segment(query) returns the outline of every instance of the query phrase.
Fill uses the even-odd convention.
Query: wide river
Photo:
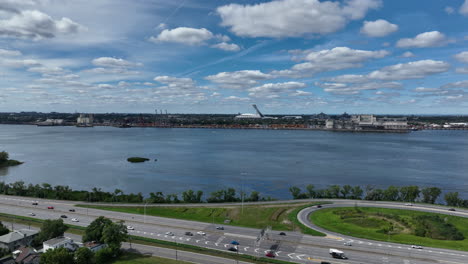
[[[290,198],[288,188],[293,185],[303,187],[309,183],[319,187],[325,187],[332,184],[371,185],[382,187],[397,185],[439,186],[446,191],[457,191],[468,198],[468,131],[419,131],[406,134],[376,133],[343,133],[320,131],[188,129],[94,127],[90,128],[62,127],[41,127],[21,125],[0,125],[0,149],[10,153],[10,158],[26,162],[19,166],[0,170],[0,181],[11,182],[22,180],[27,183],[50,183],[54,185],[68,185],[74,189],[89,189],[97,187],[110,192],[117,188],[129,192],[141,192],[146,195],[150,192],[179,193],[188,189],[203,190],[206,194],[214,190],[229,187],[247,191],[256,190],[276,198]],[[133,164],[125,160],[133,155],[150,158],[149,162]]]

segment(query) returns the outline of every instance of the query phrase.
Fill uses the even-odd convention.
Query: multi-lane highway
[[[230,242],[235,241],[239,242],[239,254],[247,254],[257,256],[264,256],[266,251],[271,248],[275,249],[276,258],[299,263],[319,263],[324,260],[333,263],[348,263],[352,264],[363,263],[398,263],[407,264],[440,263],[457,264],[468,263],[468,252],[432,248],[414,249],[407,245],[379,242],[349,237],[338,234],[333,234],[325,230],[320,230],[330,235],[326,237],[316,237],[293,232],[285,232],[286,235],[280,235],[278,231],[270,231],[257,243],[257,238],[260,233],[258,229],[247,228],[223,225],[224,230],[215,229],[218,225],[206,223],[132,214],[75,207],[75,202],[67,201],[43,200],[31,198],[8,196],[0,196],[0,211],[4,213],[27,216],[33,212],[36,218],[45,219],[58,218],[62,215],[68,215],[64,222],[75,225],[86,226],[97,217],[102,215],[115,220],[122,220],[135,228],[129,234],[146,237],[226,251],[232,246]],[[403,205],[398,203],[380,203],[360,201],[334,200],[334,204],[323,207],[340,206],[371,206],[402,208],[407,208]],[[451,212],[436,206],[412,206],[408,209],[431,211],[435,211],[468,217],[468,211]],[[347,260],[332,259],[329,254],[329,248],[335,248],[343,251],[350,258]],[[312,225],[307,219],[313,208],[309,208],[302,211],[299,215],[300,220],[307,225]],[[347,241],[351,241],[353,246],[343,245]],[[193,237],[184,234],[188,231],[193,233]],[[77,218],[80,222],[72,222],[71,218]],[[38,201],[38,205],[33,205],[33,201]],[[49,206],[54,206],[53,210],[46,208]],[[205,234],[197,234],[200,230]],[[69,209],[76,209],[70,213]],[[174,235],[166,233],[171,231]]]

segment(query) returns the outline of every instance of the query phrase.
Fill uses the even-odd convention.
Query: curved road
[[[333,235],[326,237],[316,237],[294,232],[286,232],[286,236],[281,236],[278,231],[270,231],[256,244],[257,237],[260,233],[259,229],[237,227],[224,224],[225,230],[217,230],[215,225],[208,223],[132,214],[75,207],[79,202],[50,200],[0,195],[0,212],[9,214],[26,216],[30,213],[34,213],[36,218],[45,219],[55,219],[64,214],[69,217],[65,219],[66,223],[82,226],[86,226],[97,217],[103,215],[114,220],[122,220],[136,229],[129,232],[134,235],[181,243],[195,245],[225,251],[230,247],[230,241],[235,240],[240,243],[239,253],[257,256],[264,256],[267,249],[276,248],[276,258],[298,263],[319,263],[323,261],[340,264],[368,264],[372,263],[379,264],[385,263],[408,264],[438,263],[457,264],[466,264],[468,259],[468,252],[438,249],[413,250],[406,245],[360,240],[355,240],[353,247],[347,247],[342,244],[345,239],[353,239],[337,235]],[[328,253],[330,248],[342,249],[350,259],[342,260],[332,259]],[[337,200],[331,200],[341,206],[354,206],[355,201]],[[312,209],[307,209],[300,212],[300,219],[305,220]],[[397,203],[368,203],[380,206],[403,206]],[[422,210],[445,210],[435,206],[422,208]],[[468,211],[459,211],[452,214],[468,216]],[[303,201],[278,201],[275,203],[308,202],[309,200]],[[191,231],[195,236],[185,236],[185,231]],[[55,210],[48,210],[46,206],[54,206]],[[71,218],[77,218],[79,222],[71,222]],[[32,201],[38,201],[39,205],[32,205]],[[201,230],[205,235],[195,234]],[[173,232],[174,236],[169,235],[165,232]],[[410,209],[420,209],[419,205]],[[76,209],[70,213],[69,209]],[[337,205],[325,205],[328,207]]]

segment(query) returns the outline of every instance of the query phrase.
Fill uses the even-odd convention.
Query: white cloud
[[[211,47],[227,51],[233,51],[233,52],[241,50],[239,49],[241,48],[237,45],[232,43],[233,44],[225,43],[227,42],[223,42],[211,46]]]
[[[466,81],[461,81],[449,83],[442,86],[441,88],[445,89],[450,88],[468,88],[468,80],[464,80]]]
[[[30,59],[25,59],[23,60],[2,60],[1,59],[0,64],[4,65],[8,67],[17,68],[28,67],[32,67],[41,66],[41,63],[36,60]]]
[[[106,67],[134,67],[143,66],[143,64],[139,63],[135,63],[119,58],[105,57],[102,57],[94,59],[93,58],[92,62],[95,66]]]
[[[411,51],[407,51],[403,53],[400,57],[404,58],[408,58],[415,57],[414,53],[410,52]]]
[[[459,13],[463,15],[468,15],[468,0],[465,0],[461,7],[460,6]]]
[[[277,98],[281,96],[279,95],[285,93],[287,94],[291,94],[297,92],[297,89],[305,88],[306,84],[305,83],[297,82],[285,82],[283,83],[269,83],[259,86],[248,89],[249,93],[249,96],[260,98]]]
[[[342,83],[361,83],[369,81],[366,75],[362,75],[346,74],[347,75],[342,75],[334,77],[329,78],[325,78],[324,80],[329,82]]]
[[[376,51],[356,50],[345,47],[336,47],[329,50],[313,51],[306,54],[302,59],[307,62],[294,65],[290,70],[274,71],[271,73],[281,78],[281,76],[288,77],[300,77],[313,75],[322,72],[346,69],[351,68],[362,67],[362,63],[371,59],[383,58],[389,54],[389,52],[382,50]]]
[[[44,75],[59,75],[64,73],[64,69],[63,69],[60,67],[53,67],[39,66],[35,66],[37,67],[32,67],[28,69],[29,70],[27,71],[40,73]]]
[[[208,30],[204,28],[197,29],[197,28],[180,27],[173,29],[166,29],[161,32],[157,37],[151,37],[149,41],[158,42],[169,42],[180,43],[190,45],[203,45],[208,40],[213,39],[213,34]]]
[[[456,73],[464,74],[468,74],[468,67],[464,67],[460,68],[456,68]]]
[[[219,84],[221,87],[231,89],[245,89],[251,87],[255,85],[260,81],[272,78],[271,74],[266,74],[258,70],[241,70],[243,71],[227,72],[221,72],[215,75],[211,75],[204,78],[215,83]]]
[[[386,80],[396,80],[417,79],[424,78],[430,75],[445,72],[449,70],[450,66],[449,64],[443,61],[425,60],[420,60],[407,63],[402,63],[390,66],[385,67],[379,70],[374,71],[368,74],[369,79]]]
[[[449,6],[445,7],[444,11],[448,14],[453,14],[455,11],[453,7]]]
[[[297,37],[306,34],[327,34],[335,32],[343,28],[349,21],[353,20],[362,19],[370,9],[378,9],[381,5],[381,0],[352,0],[346,1],[343,5],[338,2],[311,0],[275,0],[273,1],[250,5],[231,4],[222,6],[217,8],[217,12],[221,17],[222,21],[221,25],[228,27],[238,36],[257,37]]]
[[[379,19],[375,21],[364,21],[364,24],[360,32],[368,36],[373,37],[383,37],[388,35],[398,30],[398,26],[387,21],[382,19]]]
[[[230,96],[223,98],[223,101],[227,101],[240,102],[246,102],[250,101],[250,98],[244,97],[233,96]]]
[[[77,33],[80,31],[86,30],[86,28],[65,17],[60,20],[55,20],[48,15],[37,10],[26,10],[15,13],[10,17],[6,19],[0,20],[0,36],[8,37],[37,39],[52,38],[59,34],[70,34]]]
[[[461,52],[455,55],[454,58],[461,62],[466,63],[468,63],[468,51],[463,51],[465,52]]]
[[[21,52],[16,50],[12,50],[0,49],[0,56],[19,56],[23,54]]]
[[[190,78],[180,78],[169,76],[156,76],[154,80],[165,85],[153,88],[153,94],[162,100],[166,103],[199,103],[208,99],[204,92],[208,88],[203,86],[197,86],[195,81]]]
[[[425,32],[417,35],[416,37],[412,38],[405,38],[398,40],[396,46],[402,48],[409,48],[413,47],[417,48],[434,47],[446,45],[448,42],[446,36],[438,31],[432,31],[430,32]]]
[[[342,83],[316,83],[317,86],[324,88],[324,91],[335,94],[358,94],[362,91],[368,90],[389,89],[402,89],[402,84],[395,82],[369,82],[365,83],[349,85]]]
[[[127,69],[127,68],[114,67],[106,68],[100,67],[95,68],[89,69],[82,71],[87,73],[104,74],[124,75],[137,75],[141,73],[137,71],[132,71]]]
[[[438,92],[442,90],[438,88],[430,88],[422,87],[418,87],[413,90],[413,91],[419,93],[429,93]]]

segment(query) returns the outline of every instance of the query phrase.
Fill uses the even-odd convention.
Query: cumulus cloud
[[[53,67],[39,66],[35,66],[37,67],[32,67],[27,70],[30,72],[35,72],[40,73],[44,75],[59,75],[64,73],[66,71],[60,67]]]
[[[329,34],[337,31],[343,28],[349,21],[354,20],[362,19],[370,9],[378,9],[382,4],[380,0],[353,0],[345,1],[344,5],[337,2],[313,0],[276,0],[274,1],[250,5],[231,4],[222,6],[217,8],[217,12],[221,17],[222,21],[221,25],[228,27],[238,36],[257,37],[297,37],[306,34]]]
[[[211,75],[204,78],[215,83],[219,84],[221,87],[231,89],[245,89],[251,87],[255,85],[260,81],[272,78],[273,77],[269,74],[264,73],[258,70],[241,70],[243,71],[227,72],[221,72],[215,75]]]
[[[368,74],[369,79],[386,80],[396,80],[417,79],[424,78],[430,75],[445,72],[449,70],[450,66],[449,64],[443,61],[425,60],[420,60],[407,63],[402,63],[390,66],[385,67],[379,70],[374,71]]]
[[[440,31],[432,31],[430,32],[426,32],[419,34],[413,38],[405,38],[398,40],[396,46],[402,48],[417,48],[434,47],[446,45],[449,42],[444,34],[439,32]]]
[[[361,28],[360,32],[368,36],[373,37],[383,37],[388,35],[398,30],[398,26],[387,21],[382,19],[379,19],[375,21],[364,21],[363,27]]]
[[[351,68],[361,67],[363,62],[373,59],[383,58],[389,54],[389,52],[382,50],[376,51],[356,50],[345,47],[334,47],[336,48],[324,50],[308,52],[300,59],[306,61],[295,65],[290,70],[273,71],[272,74],[281,77],[281,76],[288,77],[300,77],[313,75],[322,72],[346,69]]]
[[[241,50],[239,49],[241,48],[237,45],[232,43],[220,42],[222,43],[219,43],[211,46],[214,48],[215,48],[227,51],[233,51],[233,52]]]
[[[456,68],[456,73],[464,74],[468,74],[468,67],[464,67],[460,68]]]
[[[415,57],[415,56],[412,52],[408,51],[404,52],[400,57],[404,58],[408,58]]]
[[[37,10],[25,10],[14,14],[9,18],[0,20],[0,36],[7,37],[36,39],[53,38],[59,34],[71,34],[86,30],[86,28],[64,16],[61,20],[55,20],[48,15]]]
[[[441,89],[439,88],[430,88],[422,87],[418,87],[413,90],[413,91],[419,93],[431,93],[441,91]]]
[[[295,93],[299,89],[307,87],[305,83],[297,82],[285,82],[283,83],[269,83],[259,86],[248,89],[249,93],[249,96],[253,97],[262,98],[277,98],[281,96],[279,95],[285,93],[287,94],[291,94]]]
[[[182,103],[186,100],[188,100],[192,103],[198,103],[207,100],[207,95],[202,91],[207,90],[207,87],[201,86],[197,86],[195,81],[190,78],[180,78],[169,76],[158,76],[153,79],[160,83],[164,84],[164,86],[160,86],[153,89],[154,91],[154,95],[164,98],[165,101],[171,101],[174,103]]]
[[[366,75],[358,75],[350,74],[346,74],[344,75],[337,76],[335,77],[327,78],[323,79],[328,82],[339,83],[361,83],[369,81]]]
[[[0,56],[19,56],[23,54],[20,51],[14,50],[0,49]]]
[[[459,13],[466,16],[467,14],[468,16],[468,0],[465,0],[461,7],[460,6]]]
[[[455,55],[454,58],[461,62],[466,63],[468,63],[468,51],[463,51],[465,52],[461,52]]]
[[[41,66],[41,64],[39,61],[31,59],[22,59],[24,60],[19,59],[17,60],[2,60],[1,59],[0,64],[5,66],[8,67],[15,68],[32,67]]]
[[[389,89],[401,89],[403,84],[396,82],[369,82],[367,83],[354,84],[350,85],[342,83],[316,83],[316,85],[324,89],[325,92],[336,94],[344,94],[342,95],[351,94],[358,94],[362,91],[368,90]]]
[[[144,66],[142,65],[144,64],[131,62],[120,58],[105,57],[101,57],[92,60],[93,65],[103,67],[133,67]]]
[[[451,88],[468,88],[468,80],[464,80],[466,81],[461,81],[449,83],[442,86],[440,87],[444,89]]]
[[[158,42],[167,42],[180,43],[190,45],[203,45],[208,40],[212,39],[214,35],[208,30],[204,28],[196,29],[198,28],[181,27],[171,29],[166,29],[161,32],[157,37],[151,37],[149,41]]]

